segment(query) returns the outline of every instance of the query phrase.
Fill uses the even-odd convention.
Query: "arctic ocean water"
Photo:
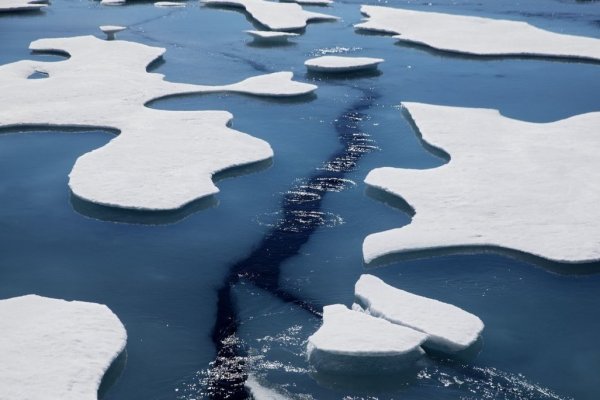
[[[195,1],[176,9],[155,8],[147,1],[121,7],[105,7],[91,0],[55,0],[44,13],[0,15],[0,64],[33,57],[58,60],[57,56],[31,55],[26,48],[37,38],[101,34],[97,27],[106,23],[129,26],[118,38],[167,48],[164,62],[152,67],[172,81],[214,84],[228,83],[262,73],[291,69],[298,80],[319,84],[316,96],[289,102],[234,95],[212,95],[171,98],[148,105],[155,108],[177,110],[223,109],[234,113],[234,128],[268,141],[276,152],[271,167],[219,182],[218,203],[201,210],[138,224],[115,222],[116,216],[76,204],[67,187],[67,175],[78,156],[110,141],[111,132],[41,130],[0,133],[0,299],[31,293],[107,304],[125,324],[129,337],[126,356],[102,388],[102,399],[196,399],[240,396],[239,386],[247,374],[295,399],[598,399],[600,362],[600,274],[582,274],[567,265],[557,270],[536,259],[516,259],[509,254],[483,252],[459,255],[439,255],[396,262],[381,268],[365,269],[361,259],[361,242],[367,234],[410,223],[410,216],[367,195],[362,180],[375,167],[435,168],[445,162],[425,150],[398,107],[401,101],[499,109],[503,115],[529,121],[548,122],[600,109],[600,64],[532,59],[462,57],[399,44],[387,36],[355,34],[352,25],[360,21],[359,4],[366,3],[522,20],[553,31],[600,37],[600,3],[562,0],[391,2],[337,1],[331,8],[310,8],[342,17],[340,22],[310,24],[293,45],[273,47],[252,46],[242,31],[253,26],[243,12],[203,7]],[[373,273],[394,286],[454,304],[478,315],[486,323],[481,351],[474,360],[456,361],[428,358],[412,376],[387,380],[356,381],[315,374],[305,360],[305,340],[321,323],[314,311],[333,303],[352,304],[354,281],[364,272]],[[323,54],[345,54],[386,58],[379,74],[337,79],[305,74],[304,59]],[[591,265],[588,272],[597,272],[599,265]]]

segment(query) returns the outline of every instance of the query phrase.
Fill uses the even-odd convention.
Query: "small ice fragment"
[[[318,72],[328,72],[339,73],[348,72],[365,71],[377,69],[377,66],[385,60],[379,58],[359,57],[337,56],[320,56],[322,57],[313,58],[305,61],[305,65],[309,71]]]
[[[100,28],[107,36],[106,40],[113,40],[117,37],[115,36],[117,32],[120,32],[126,29],[126,27],[113,25],[102,25],[104,26],[100,26]]]

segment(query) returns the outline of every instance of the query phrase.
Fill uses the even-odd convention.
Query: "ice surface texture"
[[[477,55],[543,56],[577,58],[600,61],[600,40],[592,38],[553,33],[532,26],[524,22],[445,14],[441,13],[406,10],[386,7],[364,5],[360,11],[368,17],[368,21],[354,25],[359,29],[396,34],[395,38],[403,41],[425,45],[439,50]]]
[[[262,43],[266,44],[271,43],[287,43],[289,38],[299,36],[298,34],[278,31],[265,31],[249,30],[244,31],[254,38],[254,41],[258,43]]]
[[[14,12],[31,11],[37,11],[47,6],[46,1],[26,0],[0,0],[0,13]]]
[[[420,346],[428,338],[425,334],[403,326],[397,325],[361,312],[351,310],[340,304],[323,307],[323,324],[313,335],[308,338],[307,352],[309,361],[320,371],[341,373],[364,374],[394,372],[404,369],[414,361],[423,355],[423,351]]]
[[[153,99],[185,93],[236,92],[260,96],[291,96],[311,93],[317,86],[292,81],[292,72],[281,72],[253,77],[238,83],[222,86],[208,86],[167,82],[162,74],[146,73],[146,67],[164,53],[164,49],[121,40],[107,41],[90,36],[36,40],[29,46],[33,50],[54,50],[68,53],[72,57],[62,62],[22,61],[0,66],[0,127],[47,126],[99,127],[120,131],[120,135],[103,147],[81,156],[70,173],[69,187],[80,198],[99,204],[132,209],[161,210],[177,209],[192,201],[219,192],[210,177],[219,171],[268,159],[274,154],[266,142],[229,128],[232,115],[225,111],[165,111],[149,109],[143,105]],[[47,73],[50,78],[34,80],[26,78],[36,71]]]
[[[420,296],[392,287],[373,275],[364,275],[360,277],[355,286],[355,297],[358,304],[365,312],[373,316],[423,332],[427,334],[426,347],[448,353],[458,352],[466,349],[477,341],[484,327],[483,323],[478,317],[455,306],[432,299]]]
[[[117,317],[105,305],[75,301],[71,302],[32,295],[0,300],[0,398],[14,400],[46,400],[50,399],[73,400],[95,400],[102,379],[109,366],[124,349],[127,338],[125,328]]]
[[[336,73],[351,72],[369,70],[375,70],[380,63],[384,62],[384,60],[379,58],[361,57],[333,56],[320,56],[322,57],[313,58],[305,61],[305,65],[309,71],[322,72],[332,72]]]
[[[364,182],[395,196],[402,196],[417,213],[409,226],[368,235],[363,244],[363,256],[367,263],[386,255],[426,249],[472,246],[489,246],[513,249],[556,261],[573,263],[600,260],[600,179],[596,179],[600,168],[600,157],[597,150],[600,146],[600,112],[583,114],[551,123],[534,123],[515,120],[502,116],[497,110],[460,108],[412,103],[403,103],[426,142],[448,153],[451,158],[448,163],[438,168],[423,170],[380,168],[370,171]]]
[[[281,3],[272,1],[258,0],[202,0],[203,3],[212,6],[219,6],[242,7],[256,20],[266,27],[272,30],[279,30],[284,31],[304,29],[309,21],[326,20],[337,20],[338,18],[334,16],[318,13],[306,11],[299,5],[295,3]]]

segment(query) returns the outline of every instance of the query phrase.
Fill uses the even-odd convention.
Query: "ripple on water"
[[[343,224],[345,221],[340,215],[329,212],[318,211],[314,210],[287,210],[285,211],[278,211],[264,214],[256,218],[256,222],[260,225],[275,229],[282,232],[291,233],[298,233],[319,227],[331,228]]]

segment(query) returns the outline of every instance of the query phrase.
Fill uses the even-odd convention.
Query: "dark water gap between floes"
[[[329,220],[329,215],[321,211],[323,197],[329,191],[340,191],[354,182],[345,179],[346,174],[355,169],[363,155],[377,149],[370,137],[361,130],[361,122],[368,118],[367,112],[373,105],[379,94],[370,90],[361,89],[362,93],[360,99],[335,120],[334,125],[339,141],[343,147],[326,161],[308,178],[300,180],[284,195],[279,213],[279,218],[253,252],[245,258],[232,265],[223,284],[218,290],[217,318],[212,333],[212,339],[216,349],[217,356],[208,373],[207,391],[211,398],[245,399],[249,397],[243,385],[246,379],[244,352],[236,338],[238,326],[236,307],[234,303],[232,289],[240,281],[249,282],[287,303],[291,303],[316,315],[321,315],[317,306],[284,290],[279,286],[280,268],[285,261],[296,255],[317,229],[337,222]]]

